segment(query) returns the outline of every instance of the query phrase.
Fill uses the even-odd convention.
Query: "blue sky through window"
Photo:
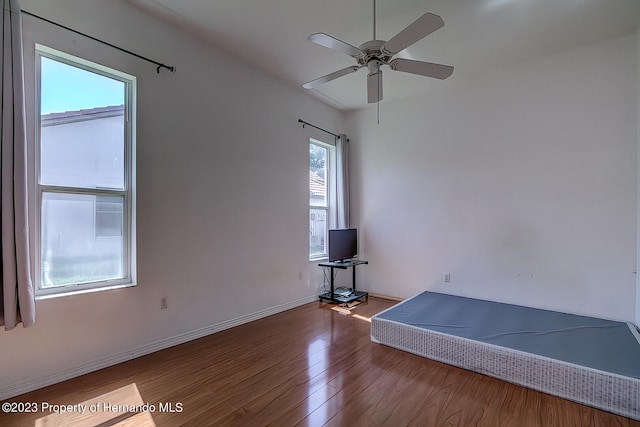
[[[41,114],[47,114],[57,112],[72,111],[99,107],[124,105],[125,84],[120,81],[74,67],[42,56],[41,69]]]

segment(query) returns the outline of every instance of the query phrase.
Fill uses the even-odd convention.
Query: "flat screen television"
[[[357,254],[357,229],[352,228],[350,229],[332,229],[328,230],[328,252],[329,262],[343,261],[353,259]]]

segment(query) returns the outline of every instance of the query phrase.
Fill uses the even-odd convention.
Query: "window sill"
[[[56,292],[57,293],[36,295],[35,300],[37,301],[56,298],[90,293],[106,291],[125,288],[134,287],[136,286],[136,283],[124,283],[126,284],[121,284],[98,287],[85,289],[80,289]]]

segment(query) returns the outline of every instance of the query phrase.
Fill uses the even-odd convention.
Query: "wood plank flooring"
[[[640,426],[639,422],[389,348],[370,341],[368,318],[395,303],[374,297],[349,310],[318,302],[301,307],[29,393],[6,402],[35,402],[40,410],[36,413],[0,413],[0,426],[135,426],[146,425],[169,426],[267,426],[401,426],[410,425],[433,426]],[[81,405],[59,414],[41,410],[44,404],[86,405],[84,414],[80,413]],[[130,412],[132,406],[141,412]]]

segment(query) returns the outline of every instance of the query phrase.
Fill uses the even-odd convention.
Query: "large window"
[[[126,286],[134,284],[135,211],[134,188],[134,109],[135,77],[43,46],[37,46],[36,55],[38,74],[39,113],[37,141],[38,264],[38,295],[46,295],[82,291],[99,288]]]
[[[334,146],[312,139],[310,140],[309,184],[310,210],[309,217],[310,221],[309,232],[309,259],[318,259],[328,256],[327,237],[327,231],[333,222],[334,189],[333,166],[335,155],[335,150]]]

